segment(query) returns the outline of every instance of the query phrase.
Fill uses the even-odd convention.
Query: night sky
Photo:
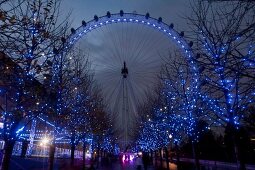
[[[183,17],[190,14],[190,8],[188,7],[190,2],[189,0],[63,0],[62,6],[63,8],[62,14],[65,15],[68,11],[72,11],[72,15],[71,19],[73,20],[72,27],[76,28],[81,25],[81,21],[83,20],[87,21],[92,19],[95,14],[99,16],[105,15],[108,10],[112,13],[118,13],[121,9],[125,12],[132,12],[136,11],[139,14],[144,14],[149,12],[151,16],[155,18],[162,17],[164,22],[169,23],[174,23],[177,30],[184,30],[186,26]]]

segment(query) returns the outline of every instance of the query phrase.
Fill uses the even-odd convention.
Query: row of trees
[[[8,169],[13,147],[16,141],[21,133],[17,134],[16,133],[25,122],[32,122],[32,120],[43,112],[45,112],[44,108],[45,104],[42,100],[36,102],[38,105],[35,112],[29,107],[27,107],[27,102],[24,101],[24,96],[37,98],[27,92],[29,84],[34,78],[34,74],[40,74],[41,70],[41,64],[38,63],[36,59],[45,55],[46,57],[45,61],[49,60],[50,56],[49,57],[50,46],[57,44],[57,37],[60,37],[64,33],[65,29],[59,29],[55,28],[54,24],[57,17],[56,15],[51,16],[55,11],[54,7],[58,5],[58,3],[52,4],[53,2],[48,3],[39,1],[30,2],[28,1],[6,1],[1,4],[1,51],[9,55],[11,59],[16,61],[20,65],[15,65],[12,69],[14,74],[18,74],[15,78],[11,80],[10,84],[5,84],[5,86],[12,87],[16,89],[14,96],[9,95],[14,91],[11,89],[6,92],[6,100],[14,106],[7,108],[7,103],[5,112],[2,114],[4,126],[2,135],[4,136],[5,145],[4,152],[4,156],[2,165],[2,169]],[[9,69],[4,62],[4,69]],[[17,68],[25,71],[17,71]],[[6,79],[2,81],[6,83]]]
[[[64,50],[65,37],[69,32],[68,16],[62,21],[59,20],[61,0],[20,0],[10,1],[6,0],[1,2],[0,11],[0,51],[7,55],[17,64],[12,64],[10,68],[4,60],[1,64],[1,89],[5,89],[5,93],[6,102],[11,103],[5,105],[1,102],[2,112],[2,118],[4,125],[2,136],[5,142],[4,155],[2,169],[8,169],[13,148],[16,141],[20,139],[20,136],[29,124],[39,116],[51,122],[55,126],[54,133],[50,134],[51,138],[50,159],[50,169],[53,169],[54,155],[56,144],[56,139],[61,132],[68,132],[65,137],[70,139],[72,164],[74,159],[74,152],[75,148],[81,141],[85,143],[85,138],[89,136],[106,136],[109,142],[110,133],[102,134],[104,132],[109,131],[110,123],[106,117],[104,110],[104,106],[100,90],[94,81],[90,71],[90,64],[86,55],[82,54],[79,49],[74,49],[70,51]],[[9,76],[8,70],[11,70],[14,75],[7,81],[5,78]],[[36,90],[30,88],[38,88]]]
[[[254,2],[246,1],[234,1],[209,3],[203,0],[194,2],[191,6],[194,14],[187,18],[192,34],[188,36],[193,42],[193,48],[195,53],[197,53],[193,59],[197,64],[200,76],[199,81],[199,92],[193,94],[192,78],[194,75],[188,61],[180,59],[181,55],[176,53],[171,57],[162,69],[162,74],[160,77],[162,83],[158,92],[158,97],[154,101],[153,108],[145,113],[149,119],[144,124],[139,141],[141,145],[149,138],[155,145],[148,145],[149,149],[154,149],[167,145],[157,138],[153,137],[153,134],[158,135],[156,131],[167,132],[171,135],[171,139],[176,145],[180,145],[184,141],[192,141],[194,157],[197,158],[196,149],[196,144],[199,140],[200,135],[203,131],[211,129],[220,129],[228,135],[231,140],[229,144],[232,148],[229,152],[232,161],[240,160],[240,169],[245,169],[245,161],[243,153],[238,144],[240,137],[239,129],[246,125],[245,118],[247,114],[253,115],[254,113],[248,111],[254,104],[255,95],[254,82],[255,60],[254,31],[255,19]],[[163,138],[167,138],[166,133],[161,133]],[[199,162],[196,158],[197,168],[199,170]],[[155,133],[145,133],[154,129]],[[203,121],[204,126],[200,126]]]

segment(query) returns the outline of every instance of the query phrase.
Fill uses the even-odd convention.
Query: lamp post
[[[170,163],[172,162],[170,161],[169,161],[168,157],[169,153],[166,147],[166,157],[167,165],[167,169],[170,170],[169,162]],[[172,148],[171,145],[172,145],[171,138],[172,140],[172,136],[170,133],[169,137],[170,141],[169,144],[170,142],[169,150],[170,148],[170,160],[172,160],[171,152]]]
[[[46,149],[50,149],[46,147],[50,144],[51,141],[49,140],[51,139],[46,136],[44,138],[42,138],[39,144],[43,149],[42,148],[43,154],[41,155],[45,156],[46,154]]]
[[[41,140],[40,146],[47,146],[45,145],[49,144],[50,140],[49,138],[45,137]]]
[[[171,151],[172,153],[172,134],[169,134],[170,144],[170,149],[169,147],[170,151],[170,160],[172,160]]]

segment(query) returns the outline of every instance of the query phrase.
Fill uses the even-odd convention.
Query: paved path
[[[10,170],[47,170],[48,168],[48,159],[46,158],[27,158],[13,157],[11,161]],[[95,166],[94,164],[96,170],[137,170],[137,167],[134,162],[129,162],[123,163],[119,161],[113,161],[106,164],[101,163],[97,165],[95,162]],[[76,161],[76,167],[74,168],[70,168],[70,159],[56,159],[54,165],[54,170],[81,170],[82,165],[82,161],[80,160]],[[209,164],[208,162],[201,161],[201,169],[204,170],[237,170],[237,168],[227,165],[224,164],[224,166],[217,163],[217,166]],[[193,170],[195,169],[193,163],[186,163],[182,162],[181,164],[182,166],[182,170]],[[166,163],[167,162],[163,161],[163,167],[165,168],[160,168],[160,167],[156,169],[153,165],[149,166],[147,170],[165,170],[166,168]],[[177,169],[175,164],[170,164],[170,170],[175,170]],[[86,168],[87,170],[90,166],[90,162],[86,162]],[[254,170],[254,168],[250,166],[246,166],[248,170]],[[157,165],[160,166],[160,161],[157,161]],[[141,169],[144,170],[144,168]],[[155,166],[155,161],[154,164]]]
[[[10,170],[47,170],[48,168],[48,159],[46,158],[25,158],[13,157],[11,161]],[[94,165],[96,170],[137,170],[137,168],[134,162],[122,163],[118,161],[114,161],[116,162],[109,163],[106,165],[98,165],[96,164]],[[68,159],[56,159],[54,165],[54,170],[81,170],[81,161],[77,161],[77,165],[76,168],[70,168],[70,160]],[[149,166],[147,170],[154,170],[156,169],[151,166]],[[87,170],[90,166],[88,162],[87,163],[86,165],[87,169],[86,167]],[[144,170],[143,167],[142,170]]]
[[[134,162],[130,162],[126,163],[115,162],[115,163],[110,164],[106,166],[102,166],[97,168],[99,170],[137,170],[137,167]],[[155,170],[155,168],[151,166],[150,166],[146,169],[149,170]],[[144,169],[143,167],[142,170]]]
[[[10,170],[48,170],[48,158],[26,158],[14,157],[11,159]],[[55,159],[54,162],[54,170],[80,170],[82,166],[82,162],[81,161],[77,161],[75,162],[76,164],[75,168],[70,168],[70,159]],[[89,167],[89,163],[87,161],[87,167]]]

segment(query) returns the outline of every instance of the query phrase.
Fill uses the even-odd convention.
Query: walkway
[[[10,170],[48,170],[48,159],[46,158],[27,158],[13,157],[11,161],[11,163]],[[96,170],[137,170],[137,168],[134,162],[123,163],[115,160],[116,161],[112,161],[105,164],[101,163],[100,165],[94,164]],[[236,166],[233,165],[235,164],[220,162],[200,160],[201,166],[201,170],[237,170]],[[56,159],[54,165],[54,170],[81,170],[82,165],[82,161],[80,160],[76,161],[75,166],[76,164],[75,168],[70,168],[70,159]],[[191,159],[181,159],[181,161],[186,161],[181,163],[182,167],[182,170],[193,170],[195,169]],[[167,162],[163,161],[163,167],[161,167],[155,168],[154,166],[150,165],[147,170],[166,170],[166,163]],[[247,170],[255,170],[255,166],[253,165],[247,165]],[[170,170],[177,170],[176,165],[171,163],[170,166]],[[86,162],[86,168],[87,170],[90,166],[90,162]],[[157,164],[157,166],[160,166],[160,162],[158,159]],[[143,167],[142,170],[144,170]],[[155,161],[154,164],[155,166]]]
[[[124,164],[117,162],[115,162],[108,166],[102,166],[96,169],[99,170],[137,170],[137,168],[135,164],[133,162],[129,163],[124,163]],[[151,166],[149,166],[147,170],[154,170],[156,169]]]
[[[11,161],[11,163],[10,170],[48,170],[48,159],[46,158],[27,158],[13,157]],[[119,161],[115,161],[106,165],[98,165],[96,164],[94,165],[96,170],[137,170],[137,168],[134,162],[126,163],[120,163]],[[76,161],[76,167],[74,168],[70,168],[70,160],[68,159],[56,159],[54,165],[54,170],[81,170],[82,168],[81,161]],[[151,166],[146,170],[157,170]],[[90,165],[89,164],[87,161],[86,165],[86,169],[88,169]]]

